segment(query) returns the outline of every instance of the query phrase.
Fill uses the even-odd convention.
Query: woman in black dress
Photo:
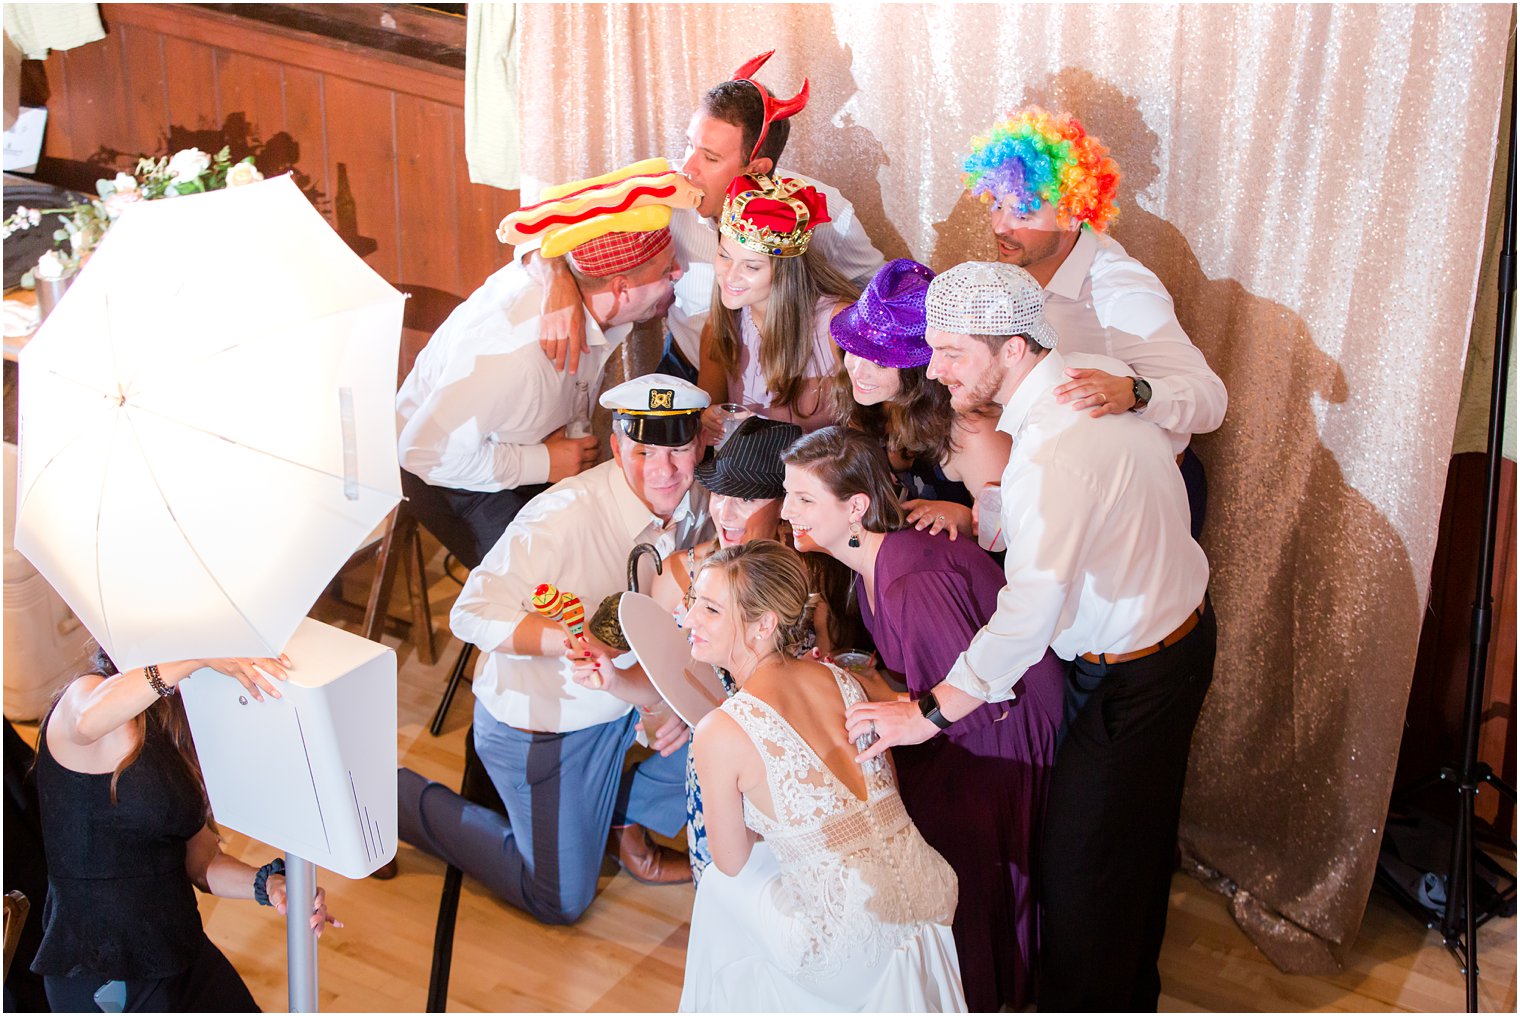
[[[256,869],[222,852],[211,817],[184,708],[176,692],[178,683],[205,666],[238,679],[255,699],[280,695],[272,680],[284,680],[288,659],[190,660],[119,672],[103,652],[96,652],[93,671],[68,685],[42,725],[37,748],[36,774],[49,876],[43,940],[31,968],[43,977],[53,1011],[258,1011],[254,999],[230,963],[204,933],[193,888],[227,898],[256,899],[285,913],[286,890],[279,862]],[[318,888],[310,926],[319,935],[327,923],[343,926],[326,912],[324,891]]]

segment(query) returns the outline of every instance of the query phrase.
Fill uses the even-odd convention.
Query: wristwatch
[[[936,697],[932,691],[926,691],[917,701],[921,714],[932,722],[938,729],[943,730],[949,727],[953,721],[943,715]]]
[[[1152,387],[1145,379],[1137,377],[1132,377],[1133,395],[1135,403],[1130,411],[1139,412],[1146,408],[1152,396]]]

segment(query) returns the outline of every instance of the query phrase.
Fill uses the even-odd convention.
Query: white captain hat
[[[711,402],[706,392],[681,378],[654,372],[625,382],[603,393],[599,400],[600,405],[614,412],[614,428],[620,430],[637,443],[679,447],[690,442],[700,430],[700,414]]]

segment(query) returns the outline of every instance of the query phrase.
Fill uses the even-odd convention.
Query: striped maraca
[[[543,583],[535,589],[532,599],[533,609],[545,618],[566,628],[570,634],[583,641],[586,621],[584,607],[579,597],[572,593],[561,591],[553,583]]]

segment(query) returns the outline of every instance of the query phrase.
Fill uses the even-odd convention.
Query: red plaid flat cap
[[[647,262],[665,251],[672,244],[672,234],[667,227],[645,232],[610,232],[572,248],[568,253],[576,268],[586,276],[606,278],[625,273]]]

